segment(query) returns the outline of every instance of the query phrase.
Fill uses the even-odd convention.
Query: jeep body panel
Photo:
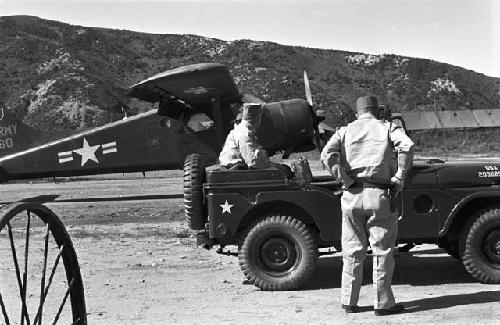
[[[256,196],[260,191],[271,190],[294,189],[280,170],[272,168],[267,169],[251,170],[215,170],[207,171],[207,181],[204,185],[204,189],[209,225],[209,238],[231,238],[236,234],[242,220],[255,205]]]
[[[238,193],[222,193],[218,194],[210,193],[207,196],[207,201],[209,221],[209,234],[210,238],[228,238],[232,237],[237,233],[245,218],[250,213],[255,212],[259,218],[266,214],[273,213],[280,214],[280,210],[277,209],[277,205],[284,207],[286,206],[296,215],[314,223],[320,231],[320,237],[325,241],[339,240],[341,232],[341,215],[340,200],[323,189],[314,189],[302,190],[262,191],[258,193],[254,201]]]
[[[437,171],[443,166],[440,164],[435,164],[434,161],[416,161],[412,169],[409,173],[405,185],[405,190],[400,193],[398,203],[398,215],[402,216],[399,221],[398,226],[398,234],[400,242],[410,239],[420,239],[434,237],[438,231],[440,215],[439,214],[439,208],[435,205],[441,192],[437,187]]]
[[[433,159],[426,161],[416,161],[408,176],[406,186],[399,201],[399,213],[402,217],[399,222],[399,236],[401,240],[419,240],[428,242],[445,235],[457,214],[470,201],[479,198],[500,198],[500,164],[493,160],[486,159],[482,160],[464,160],[446,161]]]
[[[269,213],[294,215],[316,225],[321,239],[328,242],[340,239],[342,218],[339,196],[332,194],[339,184],[328,185],[324,176],[321,182],[306,189],[302,188],[296,183],[287,179],[279,169],[270,168],[262,170],[224,171],[215,170],[207,172],[207,181],[204,186],[209,219],[209,236],[214,239],[231,240],[240,229],[257,218]],[[468,160],[446,161],[435,159],[428,160],[416,160],[407,178],[404,191],[400,193],[398,200],[398,213],[400,217],[398,235],[400,242],[432,243],[445,236],[457,215],[467,203],[479,198],[491,198],[500,202],[500,164],[492,160]]]
[[[341,210],[340,199],[329,192],[320,188],[313,188],[300,191],[260,192],[257,198],[257,204],[263,204],[277,201],[290,204],[302,209],[306,214],[312,218],[319,230],[320,236],[324,241],[340,240],[341,236],[342,213]]]
[[[275,184],[273,185],[285,186],[289,183],[281,171],[276,168],[272,168],[261,169],[239,170],[213,170],[207,172],[207,182],[205,185],[205,189],[214,191],[225,190],[229,188],[247,188],[256,187],[261,188],[261,186],[270,185]]]
[[[243,217],[253,208],[254,204],[239,193],[213,194],[211,193],[206,196],[208,209],[209,235],[210,238],[222,238],[226,237],[228,238],[233,237],[236,233]]]
[[[426,188],[421,189],[405,190],[402,194],[399,203],[399,214],[400,218],[398,224],[398,235],[400,240],[433,238],[438,234],[440,217],[439,209],[436,205],[440,194],[440,190]]]

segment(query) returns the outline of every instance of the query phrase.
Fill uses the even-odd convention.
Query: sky
[[[249,39],[291,45],[377,54],[393,54],[430,59],[459,66],[494,77],[500,77],[500,1],[494,0],[186,0],[182,1],[164,0],[143,1],[135,0],[0,0],[0,16],[19,15],[31,15],[81,26],[121,29],[160,34],[192,34],[226,40]]]

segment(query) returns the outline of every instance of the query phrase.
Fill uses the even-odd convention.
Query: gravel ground
[[[182,200],[176,196],[181,188],[180,171],[143,178],[125,179],[121,176],[81,179],[68,182],[48,183],[44,182],[5,184],[0,187],[3,202],[44,195],[47,199],[59,201],[47,204],[64,222],[77,252],[84,283],[89,324],[218,324],[222,323],[263,324],[371,324],[376,322],[383,324],[500,324],[500,285],[486,285],[478,283],[466,273],[460,263],[433,245],[423,245],[397,256],[397,265],[394,277],[394,290],[397,300],[407,306],[407,312],[389,317],[374,317],[370,281],[371,259],[365,262],[365,280],[360,299],[361,313],[346,315],[339,309],[341,257],[337,254],[320,257],[318,270],[310,283],[301,291],[264,292],[251,285],[242,284],[244,279],[235,256],[221,255],[196,247],[193,235],[182,219]],[[21,304],[15,287],[5,274],[13,270],[6,231],[2,230],[0,238],[0,252],[2,256],[0,267],[0,291],[7,307]],[[33,246],[43,244],[42,236],[33,236]],[[121,201],[99,202],[101,197],[125,199]],[[139,195],[145,196],[145,200],[131,201],[127,199]],[[57,302],[48,302],[48,309],[58,308]],[[94,201],[64,202],[92,197]],[[17,255],[22,254],[22,243]],[[34,229],[35,234],[43,229]],[[40,274],[31,274],[35,279]]]

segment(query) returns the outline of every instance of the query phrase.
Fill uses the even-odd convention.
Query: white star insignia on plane
[[[84,165],[88,160],[92,160],[97,163],[99,163],[99,162],[95,154],[95,152],[99,149],[100,145],[89,146],[89,145],[86,139],[84,137],[83,147],[72,151],[82,156],[81,166],[85,166]]]
[[[229,212],[227,213],[231,213],[231,209],[234,205],[229,204],[227,200],[226,200],[224,204],[219,206],[222,208],[222,213]]]

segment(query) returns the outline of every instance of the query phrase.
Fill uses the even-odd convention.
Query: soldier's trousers
[[[395,264],[392,249],[394,247],[397,234],[397,214],[391,211],[388,190],[369,187],[364,188],[354,188],[344,191],[341,200],[343,218],[342,225],[342,238],[343,264],[341,294],[341,303],[345,305],[357,305],[363,278],[363,263],[366,256],[367,246],[369,241],[373,252],[373,275],[374,309],[384,309],[392,307],[395,303],[395,299],[391,287],[392,278]]]

